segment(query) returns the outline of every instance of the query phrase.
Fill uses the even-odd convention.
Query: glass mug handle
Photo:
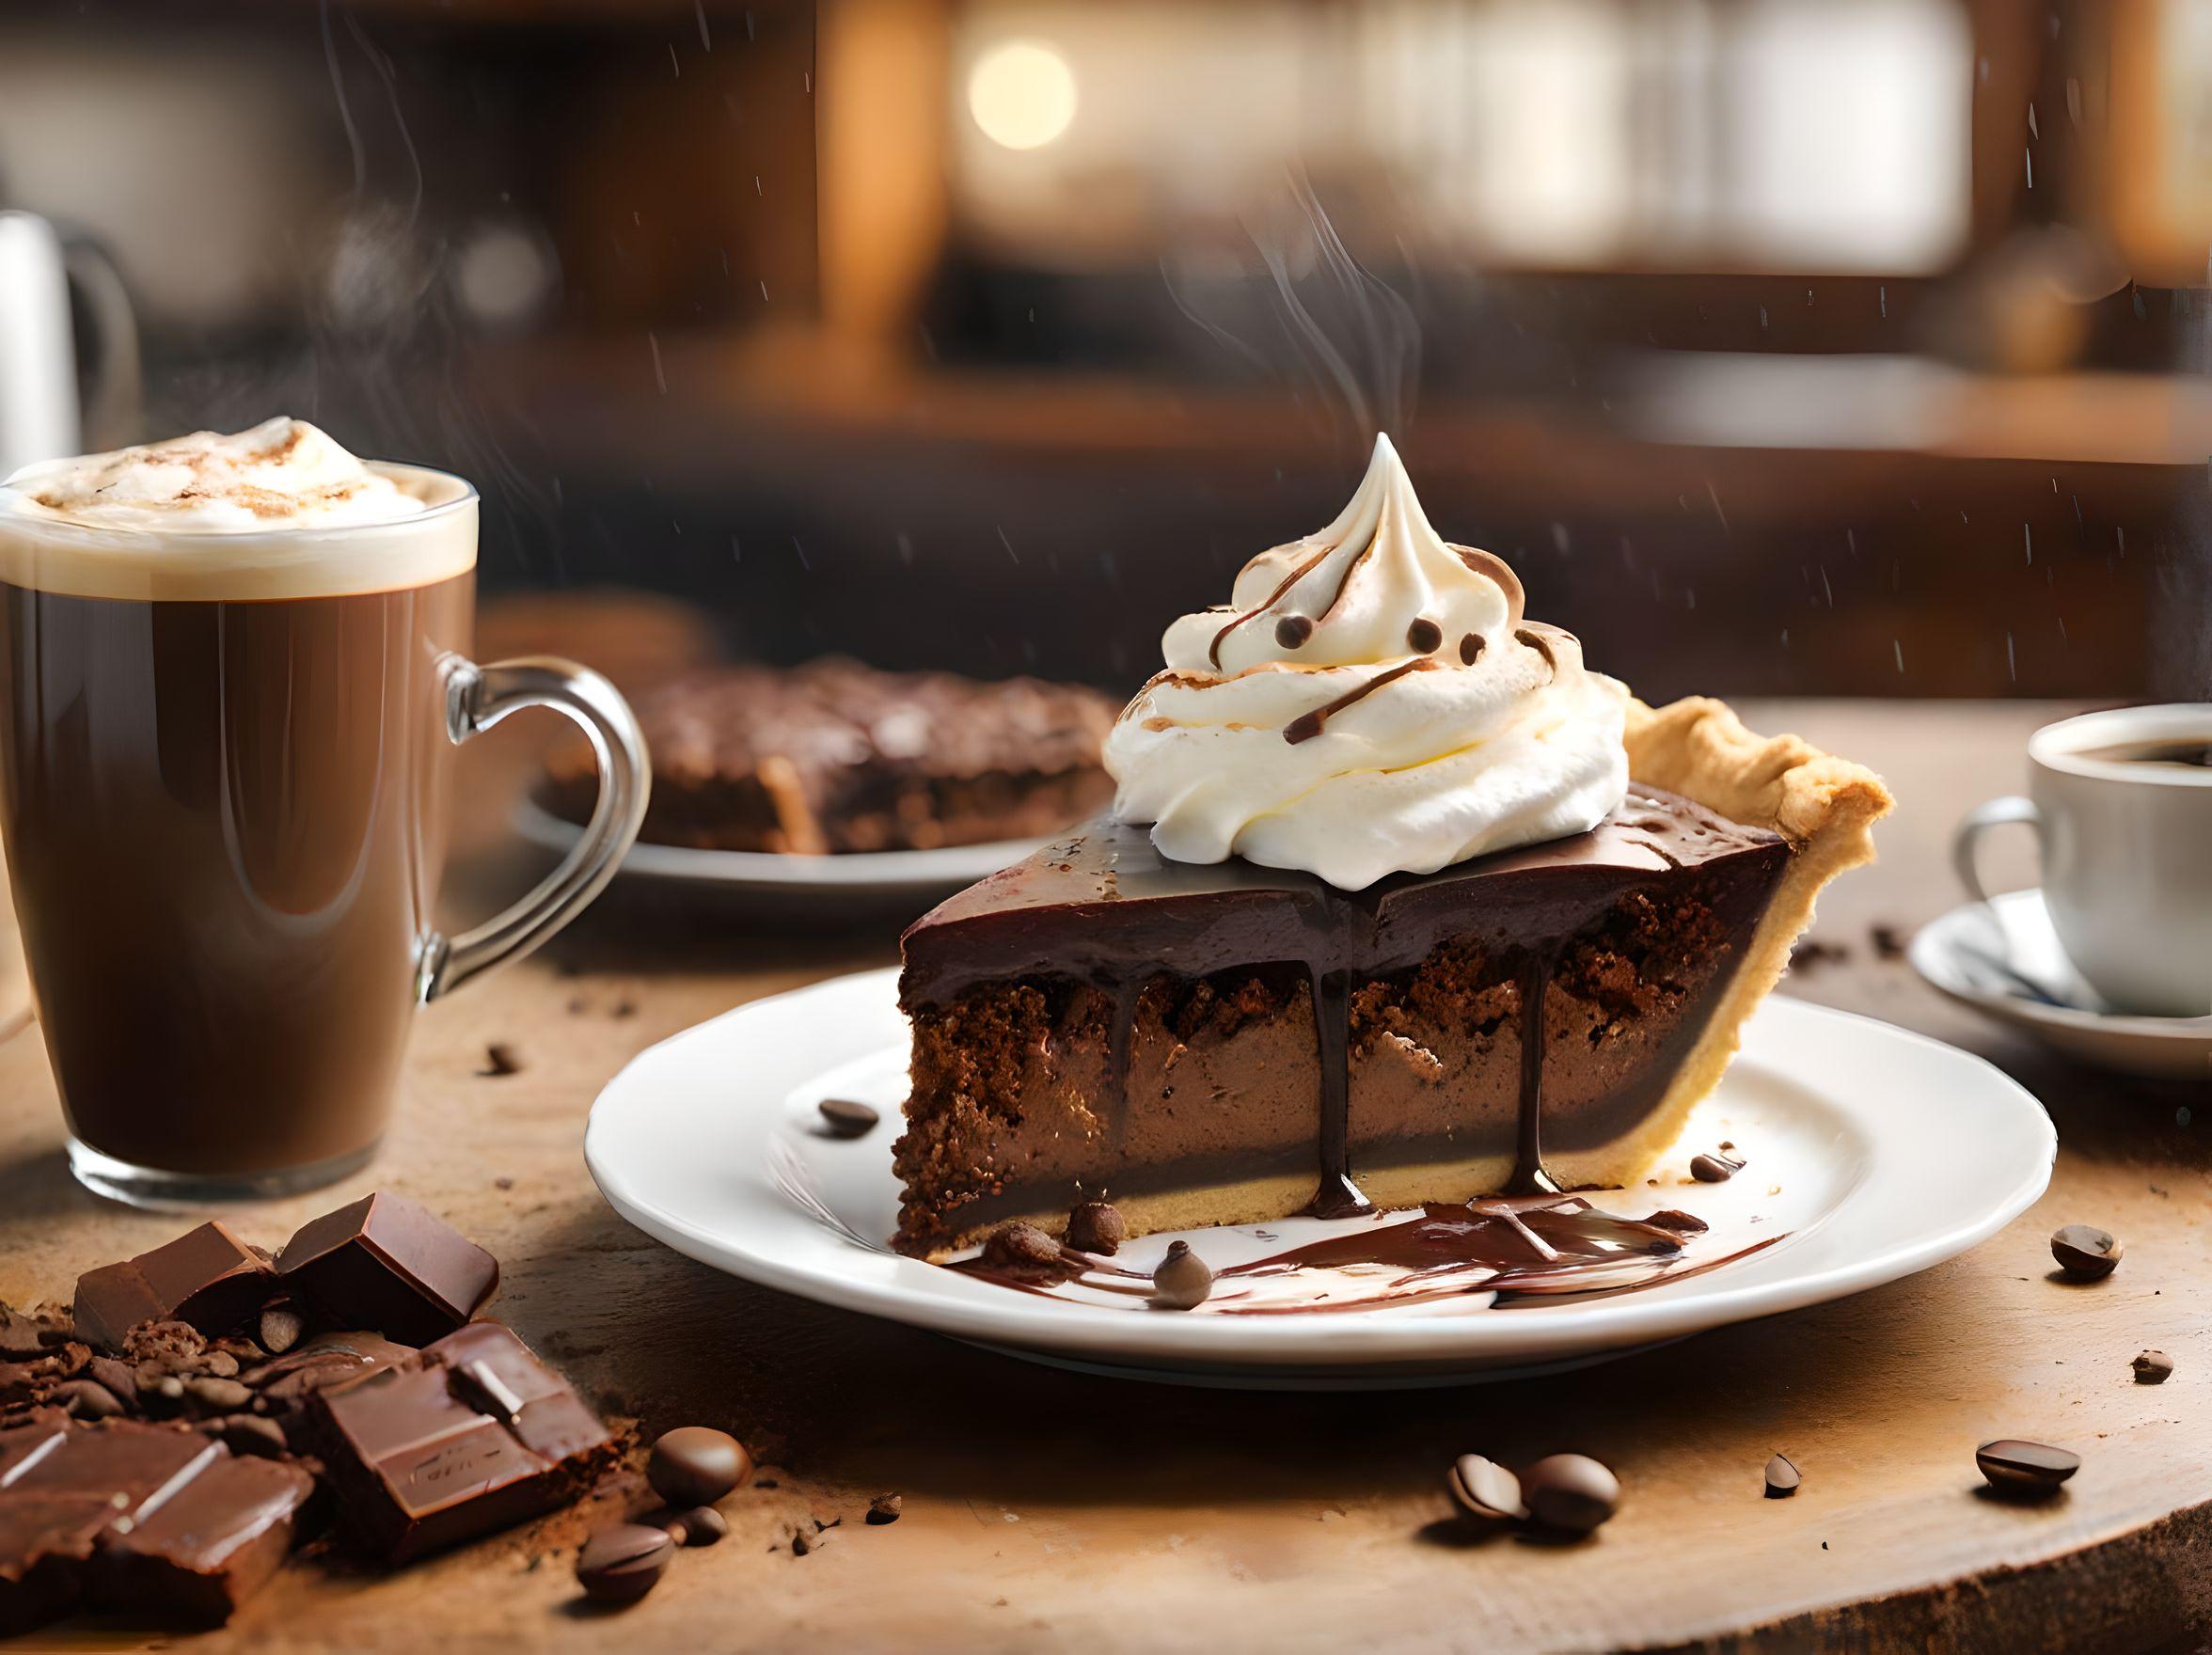
[[[1976,855],[1982,836],[1988,830],[2000,826],[2024,825],[2040,829],[2042,817],[2033,802],[2025,796],[2009,796],[1989,800],[1966,815],[1955,831],[1952,851],[1954,869],[1962,885],[1973,901],[1987,906],[1990,899],[1981,878]]]
[[[419,979],[421,1001],[436,1000],[486,970],[530,953],[577,915],[604,888],[640,830],[651,780],[643,736],[626,701],[607,679],[588,669],[554,657],[523,657],[485,667],[457,659],[448,679],[448,736],[460,745],[521,708],[543,707],[560,712],[577,725],[593,748],[600,786],[591,819],[561,865],[529,893],[500,915],[450,939],[434,933],[425,946]]]

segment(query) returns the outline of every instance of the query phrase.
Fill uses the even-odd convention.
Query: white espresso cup
[[[1976,866],[1977,842],[1992,827],[2022,823],[2033,828],[2039,844],[2043,896],[2059,939],[2079,973],[2116,1012],[2184,1017],[2212,1015],[2212,765],[2159,756],[2212,743],[2212,703],[2177,703],[2094,713],[2046,726],[2029,738],[2030,796],[1993,799],[1967,815],[1957,830],[1953,857],[1960,879],[1976,901],[1987,901]]]

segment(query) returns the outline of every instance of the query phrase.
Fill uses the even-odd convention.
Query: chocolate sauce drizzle
[[[1289,745],[1299,745],[1322,733],[1328,718],[1392,682],[1413,671],[1432,667],[1434,663],[1426,657],[1414,657],[1384,670],[1322,706],[1299,716],[1285,727],[1284,737]]]

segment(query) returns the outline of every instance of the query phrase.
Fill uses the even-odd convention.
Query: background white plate
[[[2124,1015],[2101,1009],[2096,996],[2075,971],[2059,940],[2038,888],[1998,895],[1988,904],[1964,904],[1920,930],[1910,945],[1909,959],[1922,977],[1945,995],[1999,1021],[2022,1030],[2070,1056],[2122,1072],[2163,1079],[2212,1080],[2212,1017],[2165,1017]],[[2064,1003],[2052,1003],[2030,993],[2030,985]]]
[[[1693,1210],[1723,1231],[1789,1235],[1783,1242],[1717,1269],[1615,1299],[1493,1311],[1479,1299],[1332,1315],[1240,1318],[1100,1308],[1030,1295],[889,1253],[898,1197],[889,1160],[905,1083],[908,1030],[896,1004],[893,969],[846,976],[745,1006],[646,1050],[612,1080],[594,1104],[586,1135],[586,1162],[606,1197],[628,1222],[687,1255],[770,1286],[1038,1358],[1149,1378],[1261,1386],[1438,1383],[1586,1363],[1735,1321],[1820,1302],[1902,1277],[1953,1255],[1992,1234],[2042,1193],[2055,1151],[2054,1130],[2036,1099],[1986,1063],[1925,1037],[1823,1007],[1771,998],[1750,1024],[1742,1056],[1648,1187],[1599,1203],[1635,1217],[1661,1206]],[[853,1096],[882,1108],[885,1121],[862,1140],[835,1141],[819,1130],[818,1099]],[[1727,1137],[1749,1161],[1729,1184],[1697,1185],[1686,1177],[1687,1156]],[[1120,1261],[1147,1269],[1171,1237],[1158,1235],[1128,1245]],[[1205,1236],[1205,1253],[1263,1245],[1226,1230]],[[1305,1220],[1265,1226],[1293,1246]]]
[[[636,843],[623,859],[618,875],[624,879],[743,895],[772,897],[916,900],[915,911],[1030,855],[1044,840],[1031,839],[927,849],[809,856]],[[522,838],[547,850],[565,855],[580,835],[577,827],[526,797],[516,807],[513,823]]]

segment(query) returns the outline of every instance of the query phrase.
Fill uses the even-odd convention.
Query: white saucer
[[[926,903],[950,894],[1028,856],[1044,841],[1032,839],[924,849],[808,856],[665,845],[640,842],[624,856],[617,876],[624,880],[768,899],[845,899],[859,902],[913,900]],[[514,811],[514,827],[524,839],[545,849],[565,855],[579,836],[580,828],[526,796]]]
[[[1917,933],[1909,948],[1909,958],[1921,976],[1945,995],[2005,1023],[2024,1030],[2068,1055],[2121,1072],[2163,1079],[2212,1080],[2212,1017],[2165,1017],[2123,1015],[2107,1010],[2068,963],[2038,889],[2032,888],[1958,906]]]
[[[1873,1021],[1784,999],[1769,1000],[1748,1028],[1743,1055],[1658,1173],[1659,1186],[1623,1192],[1612,1205],[1630,1215],[1676,1206],[1708,1219],[1716,1233],[1787,1238],[1715,1269],[1609,1299],[1493,1311],[1482,1297],[1335,1314],[1238,1317],[1108,1308],[1032,1295],[888,1252],[899,1195],[890,1163],[905,1086],[908,1035],[890,969],[851,975],[747,1005],[644,1051],[609,1083],[592,1108],[584,1145],[589,1169],[613,1207],[638,1227],[689,1256],[773,1287],[1044,1360],[1184,1383],[1354,1388],[1462,1381],[1597,1361],[1687,1334],[1850,1294],[1925,1269],[1989,1237],[2045,1190],[2056,1144],[2052,1127],[2036,1099],[1986,1063],[1937,1042]],[[882,1109],[883,1123],[857,1142],[825,1136],[816,1106],[825,1095],[856,1098]],[[1726,1137],[1749,1159],[1728,1184],[1691,1183],[1686,1158]],[[1219,1231],[1195,1241],[1210,1261],[1240,1248],[1267,1251],[1248,1231]],[[1155,1235],[1126,1245],[1117,1261],[1148,1270],[1172,1237]],[[1266,1225],[1288,1246],[1321,1233],[1318,1220]]]

